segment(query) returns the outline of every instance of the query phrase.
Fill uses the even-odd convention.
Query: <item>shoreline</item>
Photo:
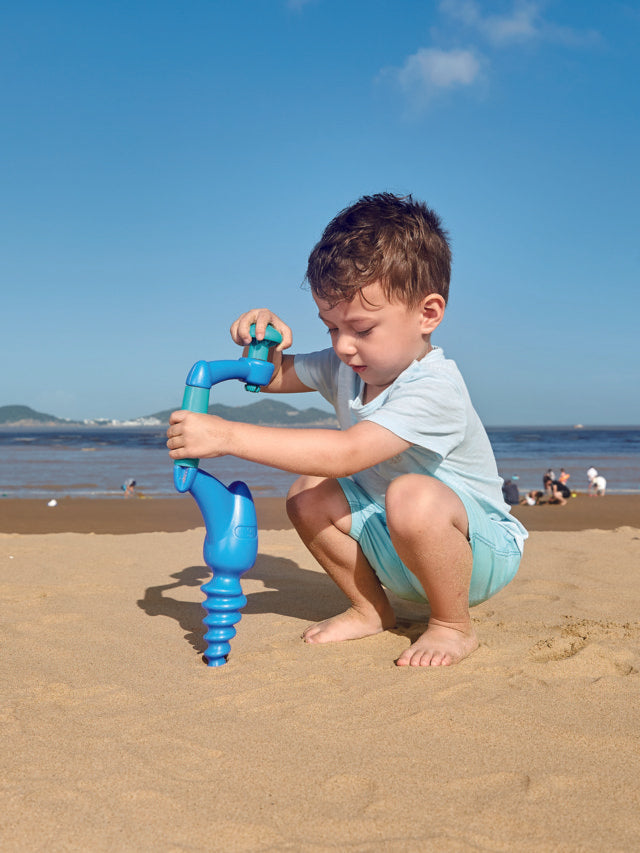
[[[55,507],[49,507],[46,500],[29,498],[0,498],[0,533],[11,534],[85,533],[122,535],[136,533],[161,532],[180,532],[203,527],[202,517],[195,501],[188,496],[169,498],[152,498],[137,496],[129,499],[61,498]],[[511,512],[531,531],[577,531],[593,529],[612,530],[622,527],[640,528],[640,495],[608,495],[599,499],[580,494],[565,505],[515,506]],[[255,501],[259,530],[289,530],[291,526],[285,510],[285,499],[280,497],[256,497]]]

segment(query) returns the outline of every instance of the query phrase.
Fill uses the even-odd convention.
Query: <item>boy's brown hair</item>
[[[387,192],[362,198],[342,211],[329,223],[309,257],[306,277],[315,296],[333,305],[345,300],[350,301],[362,287],[379,280],[387,299],[404,303],[410,307],[417,305],[423,297],[431,293],[439,293],[447,302],[451,270],[451,253],[447,235],[437,214],[421,202],[414,201],[411,195],[400,197]]]

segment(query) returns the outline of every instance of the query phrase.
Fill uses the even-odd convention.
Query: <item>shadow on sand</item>
[[[259,554],[254,567],[243,576],[264,583],[265,591],[247,594],[247,604],[242,610],[242,615],[269,613],[291,616],[313,622],[324,620],[345,608],[345,600],[343,595],[328,577],[319,573],[303,569],[296,563],[288,559]],[[200,603],[178,599],[168,593],[184,588],[200,586],[211,577],[211,571],[204,565],[187,567],[171,575],[173,581],[147,588],[142,599],[136,603],[148,616],[164,616],[175,620],[185,633],[185,638],[199,654],[203,654],[207,647],[204,637],[205,630],[202,621],[206,613]]]

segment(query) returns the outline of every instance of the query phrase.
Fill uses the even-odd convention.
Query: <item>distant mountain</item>
[[[21,424],[23,425],[68,423],[69,422],[49,414],[38,412],[27,406],[21,405],[9,405],[7,406],[0,406],[0,425],[5,424],[10,424],[14,425]]]
[[[283,426],[337,426],[337,419],[333,413],[313,407],[301,410],[277,400],[263,398],[257,402],[243,406],[229,406],[222,404],[214,404],[209,407],[208,412],[230,421],[243,422],[262,425]],[[144,417],[156,419],[166,424],[173,409],[168,409]]]
[[[209,407],[209,413],[232,421],[275,426],[337,426],[337,420],[333,413],[312,407],[304,410],[300,410],[279,401],[264,398],[246,406],[228,406],[221,404],[214,404]],[[27,406],[19,405],[0,406],[0,426],[29,426],[55,424],[84,425],[88,426],[141,425],[166,424],[173,409],[168,409],[149,415],[132,419],[125,422],[105,419],[98,420],[72,421],[36,411]]]

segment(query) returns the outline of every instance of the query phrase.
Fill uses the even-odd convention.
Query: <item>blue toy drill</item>
[[[186,459],[174,462],[174,485],[179,493],[191,492],[202,514],[206,530],[203,552],[205,562],[214,574],[201,588],[207,599],[202,603],[207,614],[204,618],[206,649],[204,656],[207,665],[215,667],[225,665],[230,649],[230,641],[236,634],[235,626],[241,619],[240,611],[246,604],[239,578],[255,564],[258,548],[257,523],[254,503],[248,487],[243,481],[236,481],[227,486],[200,468],[198,459]],[[282,336],[272,326],[268,326],[263,341],[255,338],[255,323],[251,328],[252,341],[246,356],[236,360],[200,361],[193,365],[187,377],[182,409],[204,413],[208,412],[210,389],[218,383],[232,379],[243,380],[248,391],[257,392],[271,381],[274,368],[267,360],[270,348],[281,342]]]

